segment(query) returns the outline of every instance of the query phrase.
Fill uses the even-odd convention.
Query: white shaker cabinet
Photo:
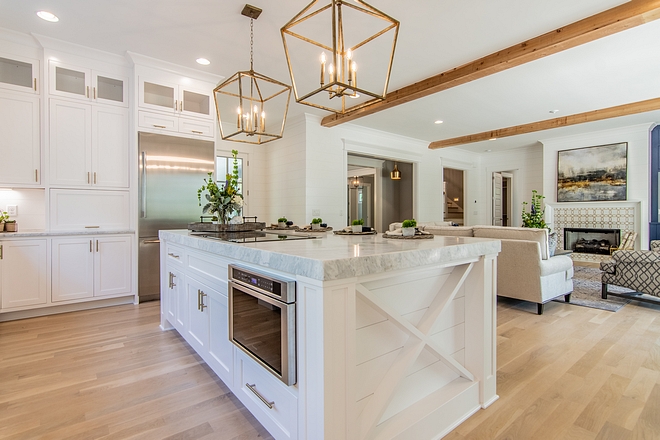
[[[29,306],[47,304],[48,289],[47,284],[48,280],[47,271],[47,239],[27,239],[25,240],[14,240],[0,241],[0,293],[2,309],[25,308]]]
[[[159,111],[182,116],[209,119],[214,119],[215,115],[214,100],[211,92],[193,88],[185,85],[172,82],[140,78],[139,81],[139,107]]]
[[[0,184],[9,184],[19,186],[35,186],[40,184],[41,176],[40,117],[40,97],[0,91]]]
[[[132,270],[131,265],[131,237],[122,235],[110,236],[84,236],[72,238],[56,238],[52,240],[52,301],[56,302],[86,298],[99,297],[119,296],[131,293]]]
[[[0,88],[35,94],[40,94],[40,82],[39,78],[40,72],[40,64],[39,60],[12,55],[9,55],[0,53]]]
[[[91,69],[72,65],[50,60],[49,65],[49,93],[53,95],[105,104],[128,107],[128,79],[120,75],[108,74]]]
[[[50,182],[52,186],[115,188],[127,188],[129,184],[129,154],[128,113],[127,109],[50,99]]]

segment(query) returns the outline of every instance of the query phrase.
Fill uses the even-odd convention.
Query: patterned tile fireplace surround
[[[620,229],[621,237],[628,231],[638,232],[635,248],[639,249],[640,216],[641,202],[585,202],[583,203],[558,203],[546,204],[546,221],[553,230],[558,233],[558,240],[557,249],[564,249],[564,228],[588,228],[611,229]],[[610,256],[593,254],[574,253],[570,255],[575,261],[596,263],[602,261],[608,260]]]

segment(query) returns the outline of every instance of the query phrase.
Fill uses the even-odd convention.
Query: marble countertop
[[[20,230],[17,232],[0,232],[0,240],[12,238],[27,237],[40,237],[63,236],[95,235],[120,234],[132,234],[136,231],[130,230],[112,230],[90,229],[71,231],[56,231],[34,230]]]
[[[441,264],[468,260],[479,256],[499,253],[501,249],[500,240],[483,238],[436,236],[432,239],[416,240],[386,239],[381,235],[340,236],[329,233],[320,233],[321,238],[308,240],[260,242],[254,243],[230,243],[189,235],[188,230],[160,230],[159,235],[162,240],[213,253],[240,262],[248,263],[322,281],[335,280],[433,264]]]

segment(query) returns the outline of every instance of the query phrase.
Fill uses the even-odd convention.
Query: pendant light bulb
[[[401,173],[398,169],[397,165],[395,162],[394,168],[391,172],[390,174],[391,176],[391,180],[401,180]]]

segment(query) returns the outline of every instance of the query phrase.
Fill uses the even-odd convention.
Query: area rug
[[[574,266],[574,275],[573,279],[574,289],[571,295],[570,304],[594,308],[616,312],[631,301],[628,299],[610,296],[606,299],[602,299],[601,294],[601,272],[598,268],[581,266]],[[635,291],[621,287],[609,285],[608,291],[616,293],[630,293],[634,295]],[[554,301],[564,302],[563,296]]]

